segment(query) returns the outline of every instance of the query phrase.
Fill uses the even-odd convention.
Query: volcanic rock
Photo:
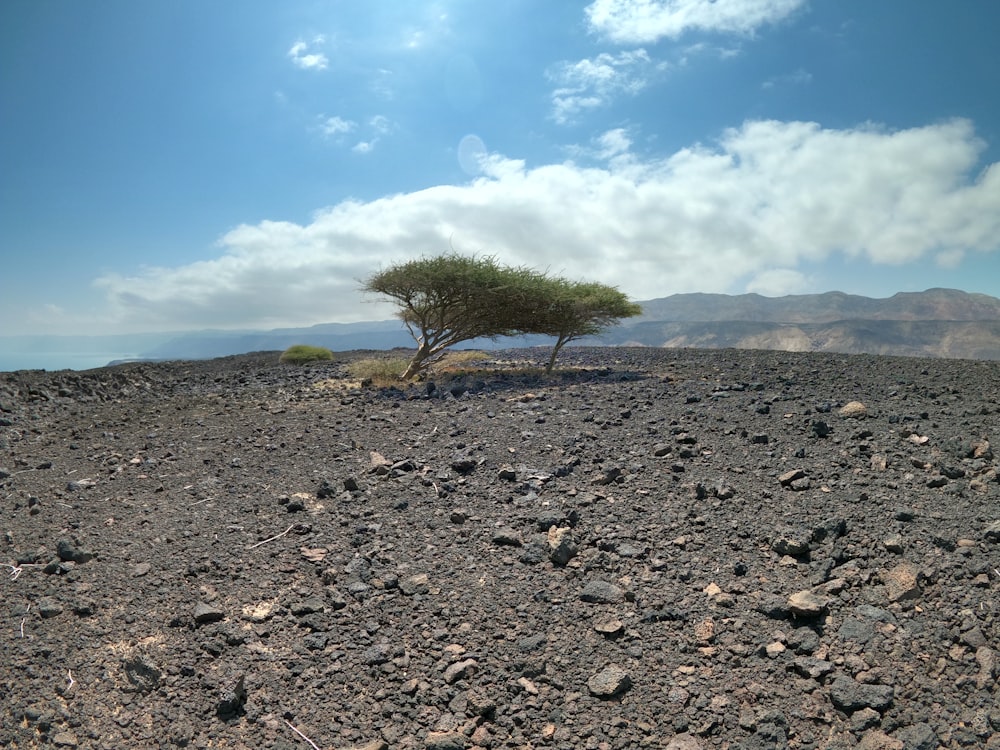
[[[137,362],[89,371],[0,373],[0,546],[6,631],[1,674],[0,747],[157,747],[295,747],[308,744],[289,724],[323,748],[507,747],[808,749],[999,750],[997,556],[1000,535],[996,393],[1000,363],[780,352],[570,346],[550,376],[535,368],[541,349],[493,350],[475,377],[435,373],[435,386],[358,387],[347,368],[353,360],[382,355],[354,351],[313,367],[284,367],[271,352],[192,362]],[[864,419],[837,417],[838,406],[863,398]]]

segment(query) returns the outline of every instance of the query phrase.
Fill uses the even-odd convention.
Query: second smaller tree
[[[535,333],[555,336],[556,340],[546,366],[546,372],[551,372],[561,349],[569,342],[583,337],[597,335],[624,318],[640,315],[642,311],[641,306],[628,300],[627,296],[615,287],[595,282],[573,282],[562,279],[549,279],[545,295],[538,299],[539,307],[526,311],[527,318],[523,330],[528,333]]]

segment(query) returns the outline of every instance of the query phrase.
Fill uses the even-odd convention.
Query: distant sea
[[[70,369],[75,370],[83,370],[106,366],[111,361],[134,358],[138,356],[134,353],[122,352],[108,352],[104,353],[82,352],[5,352],[0,349],[0,372],[31,369],[42,369],[50,371]]]

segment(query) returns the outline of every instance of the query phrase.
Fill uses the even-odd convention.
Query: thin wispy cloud
[[[808,276],[796,270],[783,268],[779,268],[760,272],[745,286],[745,291],[749,293],[756,293],[764,296],[775,297],[808,292],[813,281]]]
[[[765,89],[771,89],[784,86],[790,86],[805,85],[811,83],[813,78],[812,74],[801,68],[791,73],[773,77],[768,79],[761,84],[761,88]]]
[[[352,131],[356,128],[357,124],[353,121],[342,118],[338,116],[332,116],[324,119],[321,124],[321,132],[328,137],[334,137],[348,133]]]
[[[596,0],[586,8],[585,13],[591,30],[617,43],[630,44],[643,44],[654,43],[664,38],[676,38],[689,31],[751,34],[763,25],[781,21],[806,4],[804,0]]]
[[[313,49],[322,46],[326,41],[324,35],[317,35],[309,42],[301,40],[292,45],[288,52],[288,56],[296,67],[306,70],[325,70],[328,66],[328,59],[326,55]]]
[[[585,111],[606,106],[619,96],[636,94],[647,86],[658,71],[665,69],[665,64],[654,63],[643,48],[614,54],[602,53],[593,58],[584,59],[574,62],[562,62],[548,70],[548,77],[556,86],[551,95],[552,103],[551,119],[560,124],[572,122]]]
[[[396,126],[395,123],[384,115],[376,115],[369,118],[367,122],[368,129],[371,134],[370,138],[358,142],[352,147],[352,151],[359,154],[367,154],[372,152],[383,137],[393,132]]]
[[[716,142],[692,145],[660,159],[636,159],[627,133],[611,130],[594,142],[607,161],[590,167],[567,163],[528,168],[524,162],[494,154],[482,160],[482,176],[463,185],[444,185],[369,201],[345,201],[317,213],[309,224],[272,221],[238,227],[222,237],[217,258],[183,266],[154,268],[129,276],[106,275],[98,281],[116,317],[138,328],[175,328],[210,320],[221,326],[260,327],[390,317],[391,307],[363,304],[355,282],[379,266],[422,253],[435,254],[448,250],[488,251],[511,263],[546,268],[575,278],[591,278],[598,268],[604,282],[616,284],[637,300],[690,291],[787,293],[805,284],[804,267],[837,255],[890,265],[930,259],[953,264],[959,253],[1000,252],[1000,162],[980,171],[976,166],[983,147],[969,121],[955,120],[931,126],[895,131],[870,125],[836,130],[808,122],[753,121],[726,131]]]
[[[382,115],[375,115],[369,119],[368,123],[372,130],[380,134],[388,134],[394,129],[394,125],[390,119]]]

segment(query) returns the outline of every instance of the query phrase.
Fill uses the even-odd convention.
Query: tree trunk
[[[559,352],[568,340],[564,340],[560,337],[554,346],[545,370],[545,374],[550,374],[553,370],[555,362]]]
[[[418,348],[414,356],[409,363],[405,371],[400,377],[401,380],[408,381],[424,369],[426,359],[432,355],[431,347],[425,343],[421,343]]]

